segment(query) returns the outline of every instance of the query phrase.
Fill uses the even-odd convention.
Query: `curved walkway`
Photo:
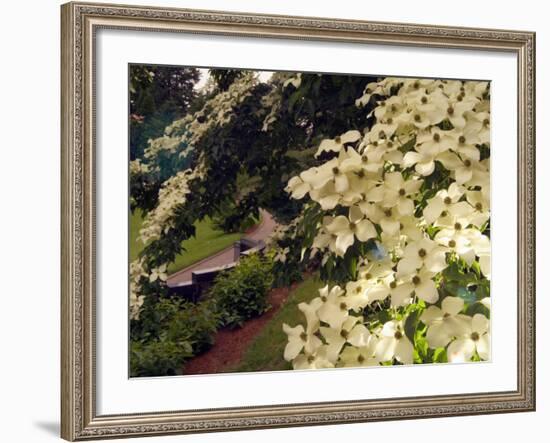
[[[212,268],[234,264],[234,250],[233,245],[193,264],[169,276],[167,280],[168,286],[173,287],[192,280],[192,273],[199,270]],[[261,240],[265,241],[274,230],[277,224],[270,213],[261,208],[261,223],[253,228],[245,234],[243,238],[249,239],[257,241]]]

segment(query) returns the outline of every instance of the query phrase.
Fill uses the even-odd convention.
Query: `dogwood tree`
[[[286,189],[293,198],[304,202],[304,221],[299,229],[309,232],[301,252],[322,258],[322,275],[328,283],[310,303],[302,303],[297,307],[305,314],[306,328],[283,326],[290,339],[284,354],[296,369],[370,365],[487,360],[490,356],[489,288],[490,272],[490,187],[489,86],[487,82],[385,78],[368,84],[356,103],[358,109],[374,103],[360,132],[352,128],[335,137],[321,141],[315,155],[321,162],[291,178]]]

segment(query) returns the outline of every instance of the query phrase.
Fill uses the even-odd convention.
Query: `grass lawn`
[[[315,276],[310,276],[296,287],[290,294],[287,301],[261,332],[253,341],[243,357],[242,361],[235,367],[230,370],[234,372],[270,371],[292,369],[291,364],[283,359],[283,354],[287,341],[287,337],[282,328],[282,324],[286,323],[291,326],[295,326],[299,323],[304,323],[305,319],[297,305],[302,302],[308,302],[312,299],[318,296],[318,289],[323,286],[322,282]]]
[[[223,231],[215,229],[210,219],[208,218],[195,224],[196,230],[196,236],[183,242],[182,245],[185,249],[183,253],[177,256],[175,262],[168,267],[169,274],[180,270],[196,262],[228,247],[243,236],[243,233],[239,233],[225,234]],[[131,262],[135,259],[143,248],[143,244],[138,240],[138,236],[143,220],[141,210],[136,210],[130,217],[130,249],[129,253]]]

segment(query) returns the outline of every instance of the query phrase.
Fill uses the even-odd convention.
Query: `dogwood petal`
[[[363,219],[356,226],[355,234],[360,241],[364,242],[372,238],[375,238],[377,234],[374,226],[369,220]]]
[[[354,327],[349,334],[347,338],[347,342],[357,347],[362,347],[367,345],[371,334],[367,328],[363,324],[359,324]]]
[[[415,170],[420,174],[424,176],[428,176],[428,175],[432,174],[435,168],[435,164],[433,160],[427,160],[429,161],[425,161],[416,163]]]
[[[490,356],[490,338],[489,334],[484,334],[486,335],[481,336],[477,342],[476,345],[477,350],[479,357],[483,360],[489,360]]]
[[[344,231],[337,234],[336,245],[335,243],[337,251],[339,251],[341,255],[344,255],[347,250],[354,242],[354,236],[353,232],[349,231]]]
[[[452,338],[443,322],[438,322],[429,327],[426,336],[426,338],[430,347],[433,348],[445,347],[449,343]]]
[[[413,357],[414,349],[412,344],[405,335],[401,339],[397,340],[397,344],[395,348],[394,355],[397,360],[404,364],[413,364]]]
[[[456,315],[463,309],[464,305],[464,300],[459,297],[448,296],[443,299],[442,304],[442,311],[451,315]]]
[[[430,252],[425,261],[426,270],[427,268],[431,272],[437,273],[448,267],[446,260],[446,254],[445,250],[441,248],[437,248],[437,250]]]
[[[415,288],[415,292],[418,297],[425,301],[429,303],[435,303],[439,299],[439,295],[435,283],[430,279],[423,281]]]
[[[460,362],[465,362],[470,361],[475,351],[475,343],[469,338],[460,338],[453,341],[449,346],[447,350],[448,361],[453,363]]]
[[[484,334],[488,331],[489,327],[489,320],[482,314],[477,313],[479,314],[475,314],[472,318],[472,330],[480,335]]]

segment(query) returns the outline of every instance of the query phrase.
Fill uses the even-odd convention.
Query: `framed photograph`
[[[62,5],[62,438],[73,440],[527,411],[535,410],[535,34],[527,32],[83,3]]]

